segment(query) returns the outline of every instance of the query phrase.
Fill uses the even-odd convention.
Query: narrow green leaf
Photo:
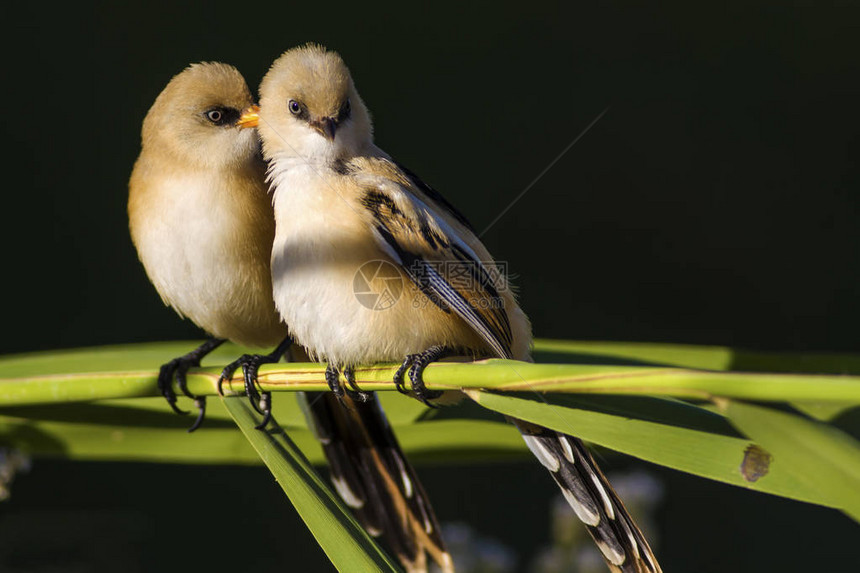
[[[0,408],[0,443],[11,444],[33,456],[87,460],[142,461],[165,463],[231,464],[261,464],[259,457],[238,429],[220,400],[208,400],[206,423],[200,431],[189,435],[186,431],[192,417],[175,415],[160,397],[95,402]],[[318,443],[306,428],[302,419],[300,426],[287,425],[292,437],[315,463],[324,462]],[[276,402],[276,413],[285,410],[281,406],[291,401],[289,395]]]
[[[27,420],[2,416],[0,420],[0,443],[14,446],[30,455],[41,457],[81,460],[141,462],[188,464],[228,464],[243,465],[260,464],[259,458],[236,427],[228,429],[213,428],[190,435],[175,427],[158,428],[110,426],[81,423]],[[296,440],[303,444],[312,445],[313,437],[308,433],[296,435]]]
[[[725,347],[676,344],[621,342],[579,341],[536,339],[535,350],[540,362],[577,362],[587,364],[615,364],[669,366],[723,371],[778,372],[845,374],[860,374],[860,354],[753,352]],[[169,359],[185,354],[200,344],[201,340],[178,341],[131,344],[27,353],[0,357],[0,371],[4,377],[99,372],[153,370]],[[222,366],[244,353],[255,351],[228,343],[221,346],[204,359],[204,365]],[[543,358],[560,358],[557,360],[547,360]]]
[[[679,344],[590,341],[579,341],[536,339],[535,352],[542,362],[571,362],[599,364],[644,364],[726,371],[837,374],[860,374],[860,354],[832,353],[807,353],[757,352],[718,346],[706,346]],[[565,360],[545,360],[567,356]]]
[[[513,391],[532,390],[550,392],[658,395],[703,399],[719,396],[755,400],[829,402],[847,405],[860,404],[860,377],[825,375],[765,374],[717,372],[669,368],[559,364],[536,364],[494,359],[473,363],[436,363],[429,366],[424,377],[428,388],[441,390],[468,388]],[[152,396],[156,395],[156,371],[40,375],[15,378],[0,378],[0,405],[24,405]],[[261,367],[259,379],[262,389],[270,391],[328,390],[324,375],[325,366],[318,364],[280,364]],[[356,368],[356,381],[366,390],[392,390],[396,365],[381,364]],[[188,374],[190,391],[202,395],[214,395],[220,368],[201,368]],[[227,392],[241,392],[242,384],[238,377],[224,385]]]
[[[834,427],[796,415],[760,406],[729,400],[718,400],[719,407],[738,429],[761,445],[772,457],[771,470],[783,470],[792,474],[808,488],[817,491],[820,497],[829,499],[828,505],[841,508],[856,520],[860,522],[860,443]]]
[[[395,572],[400,570],[355,520],[337,496],[315,472],[307,459],[273,419],[267,432],[256,430],[254,426],[260,422],[245,399],[228,397],[223,399],[224,404],[242,432],[268,467],[330,560],[338,570],[344,573],[359,571],[388,571]]]
[[[175,415],[161,397],[31,406],[0,407],[0,443],[12,444],[31,455],[86,460],[141,461],[165,463],[235,464],[257,464],[262,463],[218,399],[209,399],[204,427],[192,434],[185,433],[192,417]],[[527,455],[523,443],[509,425],[492,419],[484,420],[456,418],[417,420],[416,412],[425,412],[429,409],[415,400],[395,392],[381,394],[386,413],[406,453],[414,463],[493,460],[523,458]],[[319,444],[309,431],[295,399],[289,394],[282,394],[273,401],[275,416],[309,460],[315,464],[325,464]]]
[[[860,404],[860,377],[837,375],[738,373],[666,367],[581,364],[538,364],[499,360],[489,360],[476,363],[435,363],[428,368],[424,379],[430,389],[450,389],[469,388],[513,391],[534,390],[558,392],[662,395],[709,400],[715,396],[759,400],[826,403],[838,410]],[[0,363],[0,405],[24,405],[152,396],[156,395],[155,382],[158,365],[194,345],[186,344],[137,345],[94,350],[64,351],[55,355],[43,353],[2,358]],[[323,364],[280,364],[263,366],[259,380],[266,391],[327,390]],[[355,369],[358,383],[369,390],[393,390],[392,378],[397,365],[380,364]],[[190,391],[204,395],[213,395],[220,367],[194,369],[188,376]],[[148,364],[150,370],[104,370],[117,366],[124,356],[130,368]],[[241,375],[224,385],[227,392],[242,392]],[[226,360],[221,353],[206,360]],[[233,356],[229,347],[221,352]],[[696,356],[695,350],[689,350],[689,356]]]
[[[598,400],[587,403],[579,403],[580,407],[568,407],[577,401],[572,397],[545,396],[545,398],[502,395],[495,393],[470,390],[466,393],[481,405],[492,410],[550,428],[654,463],[737,486],[827,506],[838,506],[832,497],[800,480],[795,474],[778,467],[771,467],[764,478],[742,473],[742,466],[753,443],[745,439],[724,434],[727,426],[712,413],[685,404],[648,399],[637,408],[631,401],[624,407],[608,402],[612,407],[601,412],[593,409]],[[559,400],[569,405],[559,405]]]
[[[471,364],[455,363],[442,363],[428,370],[425,379],[429,387],[440,389],[448,388],[451,381],[460,378],[462,387],[512,391],[526,391],[644,395],[662,395],[698,399],[709,399],[715,396],[733,397],[756,400],[805,401],[860,403],[860,378],[851,376],[717,372],[676,368],[546,364],[536,364],[493,359]]]
[[[75,415],[94,413],[95,423],[88,423],[86,416],[76,421],[63,417],[41,419],[1,415],[0,420],[0,443],[13,446],[33,456],[81,460],[126,461],[189,464],[255,465],[262,462],[233,422],[229,428],[207,425],[193,434],[186,434],[187,418],[180,418],[170,413],[163,427],[129,424],[116,425],[100,423],[99,417],[115,418],[118,414],[128,414],[129,408],[121,408],[119,412],[103,412],[115,407],[98,404],[87,404],[75,409]],[[412,462],[418,465],[425,463],[479,462],[527,458],[528,454],[516,431],[507,424],[473,420],[442,420],[392,426],[404,451]],[[293,440],[314,465],[326,464],[318,443],[306,427],[285,427]],[[57,409],[65,409],[72,406],[65,405]]]
[[[733,358],[733,350],[727,347],[648,343],[588,341],[577,341],[542,339],[535,339],[534,350],[541,362],[557,362],[551,358],[565,355],[580,363],[611,364],[645,364],[714,370],[730,370]]]

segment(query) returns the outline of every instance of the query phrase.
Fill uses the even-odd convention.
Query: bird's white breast
[[[164,300],[179,312],[213,335],[256,346],[268,346],[276,343],[285,333],[273,305],[267,268],[268,246],[253,244],[261,238],[254,230],[263,212],[253,202],[267,202],[261,186],[250,189],[261,192],[260,198],[241,197],[241,193],[250,190],[233,188],[221,177],[196,174],[191,176],[171,176],[150,182],[145,194],[143,213],[133,218],[132,231],[139,254],[149,277]],[[271,232],[263,234],[263,243],[271,240]]]
[[[314,354],[334,360],[342,355],[347,340],[354,341],[360,333],[364,308],[356,301],[353,291],[353,276],[363,260],[372,255],[363,244],[360,221],[348,199],[341,195],[334,178],[325,177],[316,167],[298,166],[279,174],[275,181],[274,201],[276,225],[276,234],[272,254],[272,274],[275,303],[295,338]]]

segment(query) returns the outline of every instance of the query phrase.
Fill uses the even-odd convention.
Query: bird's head
[[[354,154],[372,143],[372,130],[369,114],[355,88],[348,69],[339,55],[320,46],[309,44],[286,52],[275,61],[261,83],[260,90],[260,108],[257,116],[253,110],[243,115],[242,123],[248,127],[256,125],[260,132],[266,156],[273,158],[280,156],[299,157],[306,159],[334,159]]]
[[[231,167],[243,162],[256,160],[259,155],[259,141],[253,132],[240,129],[238,123],[242,110],[252,104],[252,97],[244,79],[234,67],[219,63],[200,63],[191,65],[172,79],[158,97],[144,120],[142,132],[143,148],[177,161],[178,165],[209,168]]]

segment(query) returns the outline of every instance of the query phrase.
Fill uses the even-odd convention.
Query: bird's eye
[[[213,124],[220,127],[226,127],[234,125],[241,115],[237,109],[223,106],[209,108],[203,114],[205,118]]]
[[[298,102],[294,100],[290,100],[288,103],[288,107],[290,111],[293,115],[299,115],[301,112],[301,106]]]

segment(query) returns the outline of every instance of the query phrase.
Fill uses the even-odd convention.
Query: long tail
[[[511,418],[512,422],[517,426],[530,450],[549,471],[579,519],[583,522],[613,573],[663,573],[646,540],[608,481],[581,440],[546,428]]]
[[[432,507],[415,471],[402,451],[375,394],[367,402],[358,402],[345,394],[342,405],[331,392],[299,392],[299,400],[310,427],[320,441],[330,467],[331,479],[337,491],[362,525],[373,537],[382,537],[409,573],[423,573],[427,571],[427,554],[447,573],[454,571],[452,559],[445,547]]]

